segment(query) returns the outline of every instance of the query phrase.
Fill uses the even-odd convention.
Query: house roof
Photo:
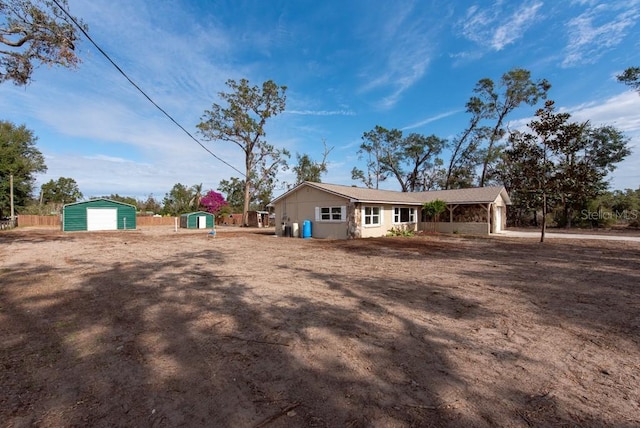
[[[311,182],[306,181],[273,200],[272,204],[284,198],[288,195],[306,186],[317,189],[361,203],[389,203],[413,205],[418,205],[438,199],[442,200],[450,204],[465,204],[488,203],[494,202],[501,195],[506,204],[512,204],[504,186],[486,187],[420,192],[404,192],[373,189],[350,186]]]

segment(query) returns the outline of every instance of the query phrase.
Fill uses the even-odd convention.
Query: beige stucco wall
[[[311,220],[312,228],[312,237],[323,238],[347,239],[347,233],[348,219],[343,222],[324,222],[315,220],[315,207],[342,206],[349,206],[349,200],[311,187],[304,186],[291,194],[280,200],[274,204],[275,221],[276,235],[283,236],[283,223],[289,225],[298,224],[299,236],[302,232],[304,220]]]
[[[417,231],[418,229],[417,223],[394,224],[393,219],[394,207],[410,207],[403,205],[388,205],[366,204],[358,204],[354,207],[358,212],[358,231],[356,237],[368,238],[375,237],[381,237],[386,236],[391,229],[401,227],[408,230]],[[377,206],[381,208],[381,214],[380,225],[364,225],[363,212],[365,206]],[[416,220],[419,220],[420,216],[420,207],[411,207],[416,209]]]

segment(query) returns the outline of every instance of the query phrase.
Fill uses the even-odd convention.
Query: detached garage
[[[63,231],[91,231],[114,230],[136,230],[136,207],[132,205],[119,202],[107,199],[101,198],[87,201],[68,204],[63,207],[61,224]]]
[[[188,213],[180,215],[180,228],[199,229],[214,228],[214,218],[213,214],[207,212],[201,211],[196,212]]]

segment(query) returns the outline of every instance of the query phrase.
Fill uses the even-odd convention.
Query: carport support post
[[[448,205],[447,208],[449,212],[449,222],[452,223],[453,223],[454,216],[453,215],[454,210],[459,206],[457,205],[452,205],[454,206]]]
[[[178,218],[176,217],[174,217],[174,231],[177,232],[178,228]]]
[[[488,233],[491,234],[492,232],[492,226],[491,209],[491,205],[489,202],[486,206],[487,217]]]

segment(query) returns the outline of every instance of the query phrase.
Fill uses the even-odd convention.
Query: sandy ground
[[[423,427],[428,426],[640,426],[640,244],[633,242],[556,240],[545,243],[513,238],[470,238],[455,236],[368,239],[344,241],[280,238],[266,233],[220,231],[215,239],[203,232],[155,228],[130,232],[64,233],[54,230],[20,229],[0,233],[0,426],[8,427],[117,426],[273,426]]]

